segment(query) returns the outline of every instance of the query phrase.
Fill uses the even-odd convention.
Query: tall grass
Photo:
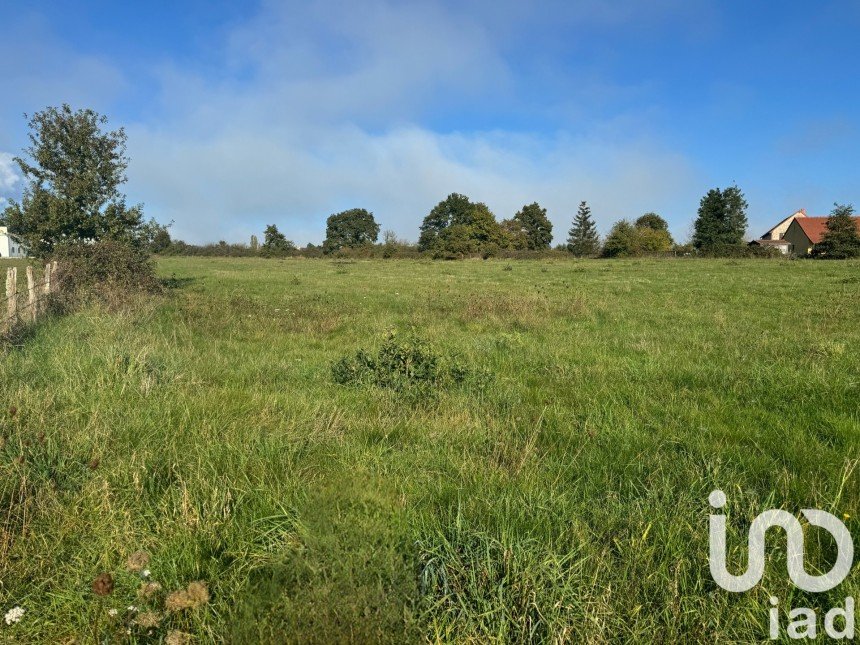
[[[716,487],[728,492],[733,564],[742,564],[747,523],[765,508],[823,508],[843,517],[856,538],[860,496],[860,287],[857,263],[726,261],[469,261],[460,263],[166,258],[158,266],[174,288],[129,310],[90,309],[42,323],[25,345],[0,359],[0,613],[19,605],[27,611],[16,625],[0,624],[0,642],[52,642],[99,637],[156,642],[177,630],[203,642],[743,642],[766,639],[770,594],[789,604],[826,608],[860,590],[856,572],[832,593],[804,596],[792,589],[783,565],[784,543],[774,539],[766,580],[748,594],[728,594],[711,581],[707,560],[708,493]],[[389,388],[342,386],[332,378],[332,364],[360,349],[379,347],[390,329],[416,332],[441,353],[493,376],[489,386],[443,388],[429,405],[414,405]],[[177,613],[166,610],[163,596],[200,579],[209,585],[209,603]],[[149,552],[149,579],[164,587],[153,599],[139,597],[140,574],[125,570],[129,554]],[[834,545],[810,528],[809,565],[828,568]],[[90,583],[102,571],[114,574],[117,588],[107,597],[94,596]],[[159,614],[157,628],[141,628],[127,612],[130,605]]]

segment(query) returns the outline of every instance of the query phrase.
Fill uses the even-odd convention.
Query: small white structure
[[[21,242],[9,234],[7,227],[0,227],[0,258],[26,258],[28,255],[28,250]]]

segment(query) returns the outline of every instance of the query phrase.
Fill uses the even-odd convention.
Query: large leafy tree
[[[376,222],[372,213],[362,208],[356,208],[332,215],[327,220],[326,238],[323,244],[324,253],[331,253],[343,248],[353,248],[376,242],[380,228]]]
[[[488,254],[499,248],[510,247],[511,238],[496,220],[494,215],[484,203],[472,203],[466,196],[454,193],[437,205],[424,220],[421,227],[421,235],[419,239],[419,249],[432,251],[442,256],[455,257],[477,253]]]
[[[421,251],[433,249],[444,230],[455,224],[466,224],[470,218],[470,212],[474,206],[467,196],[453,192],[447,198],[436,205],[424,219],[420,227],[420,233],[418,246]]]
[[[92,110],[86,109],[75,111],[65,104],[60,107],[50,107],[33,115],[28,121],[30,145],[15,160],[28,182],[20,203],[12,202],[2,214],[2,222],[37,255],[49,254],[58,244],[83,240],[112,239],[142,245],[147,243],[141,205],[128,207],[120,188],[126,181],[125,173],[129,160],[126,154],[126,135],[123,129],[106,131],[107,118]]]
[[[512,219],[503,221],[502,225],[511,236],[512,242],[515,248],[523,248],[531,250],[543,250],[549,248],[552,240],[552,225],[547,216],[547,210],[536,203],[523,206],[521,210],[516,213]]]
[[[823,235],[820,243],[814,247],[814,256],[832,259],[843,259],[860,257],[860,234],[852,205],[844,205],[834,204],[834,208],[827,221],[827,229]]]
[[[707,251],[714,251],[726,246],[736,246],[742,244],[747,227],[747,217],[746,213],[748,205],[742,192],[736,185],[722,190],[718,188],[709,190],[707,194],[701,199],[697,218],[694,225],[693,243],[696,248]]]
[[[569,231],[569,236],[567,242],[567,248],[569,252],[578,257],[583,257],[596,255],[600,250],[600,241],[595,222],[592,217],[590,208],[586,201],[582,201],[579,206],[577,214],[574,219],[572,228]]]

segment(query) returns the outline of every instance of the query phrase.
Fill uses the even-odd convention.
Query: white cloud
[[[647,141],[629,147],[598,140],[491,133],[441,135],[414,126],[373,134],[352,126],[317,130],[311,145],[295,146],[289,133],[273,137],[249,125],[237,132],[219,133],[199,143],[137,130],[132,132],[133,150],[132,180],[162,220],[175,220],[178,236],[210,241],[233,234],[243,238],[261,231],[263,223],[274,222],[299,242],[319,241],[323,235],[325,215],[356,205],[372,210],[383,228],[392,228],[402,237],[416,239],[419,222],[435,203],[451,192],[462,192],[487,203],[499,217],[509,217],[523,204],[536,200],[548,208],[556,227],[556,241],[562,240],[579,200],[587,198],[604,230],[614,218],[639,215],[642,208],[671,209],[691,182],[692,171],[683,158]],[[312,139],[309,132],[301,133],[305,140]]]
[[[677,210],[699,199],[686,193],[694,171],[685,158],[640,133],[642,125],[614,115],[580,124],[581,135],[562,131],[550,135],[524,126],[515,131],[454,131],[420,125],[440,114],[489,110],[516,101],[520,87],[492,30],[469,14],[429,4],[377,3],[316,3],[306,9],[268,3],[257,18],[234,31],[227,41],[224,74],[215,82],[176,67],[162,70],[162,117],[157,125],[142,122],[129,127],[130,197],[146,202],[146,213],[175,223],[174,234],[190,241],[246,238],[273,221],[296,242],[321,241],[327,215],[357,205],[373,210],[383,229],[392,228],[399,236],[416,240],[421,219],[436,202],[455,190],[487,203],[499,218],[511,216],[522,205],[536,200],[548,208],[556,227],[556,242],[563,240],[579,200],[588,199],[604,231],[618,217],[636,217],[644,210],[660,210],[672,221],[675,212],[681,229],[692,214]]]
[[[21,181],[17,166],[13,159],[13,155],[5,152],[0,151],[0,208],[5,207],[8,202],[8,198],[16,194],[18,186]]]
[[[3,99],[0,103],[0,148],[16,150],[25,144],[26,121],[21,114],[32,114],[48,106],[68,103],[74,107],[89,107],[104,113],[110,113],[110,108],[116,98],[130,88],[119,69],[109,61],[99,56],[80,53],[65,45],[48,25],[46,20],[22,10],[11,24],[5,25],[0,43],[0,83]]]
[[[12,191],[21,178],[18,172],[17,164],[14,161],[14,155],[0,151],[0,193],[7,193]]]

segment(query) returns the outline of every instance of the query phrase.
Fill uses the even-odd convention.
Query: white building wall
[[[5,227],[0,227],[0,258],[23,258],[27,257],[26,249],[16,240],[8,235],[7,228]]]

